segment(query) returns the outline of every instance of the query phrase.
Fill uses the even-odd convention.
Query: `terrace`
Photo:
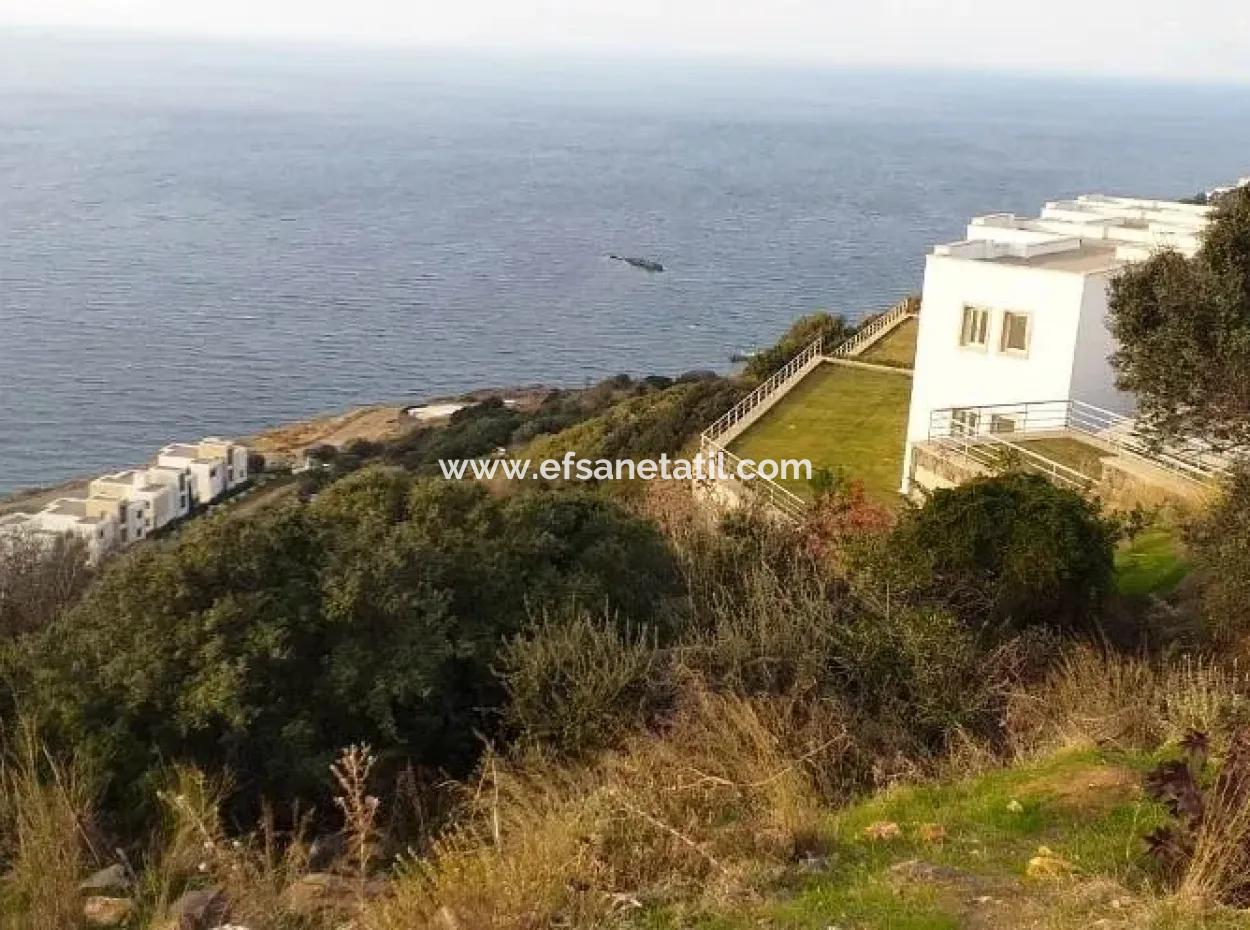
[[[810,460],[814,472],[824,467],[862,485],[869,499],[890,506],[897,504],[916,339],[917,299],[909,297],[885,312],[867,320],[849,339],[827,351],[818,339],[702,434],[701,447],[705,453],[725,453],[729,458]],[[813,497],[807,480],[769,481],[758,478],[748,488],[728,479],[709,483],[703,490],[732,502],[754,493],[787,517],[799,520]]]
[[[752,460],[793,458],[810,460],[814,469],[825,467],[862,482],[867,496],[878,503],[897,503],[911,381],[905,372],[874,369],[826,361],[810,372],[764,415],[729,446],[729,452]],[[805,481],[787,481],[781,485],[804,500],[810,500],[811,490]]]
[[[928,440],[917,445],[912,467],[913,479],[922,487],[944,486],[980,474],[992,474],[1009,467],[1042,473],[1057,484],[1127,506],[1164,499],[1187,500],[1201,496],[1228,473],[1228,458],[1198,440],[1162,443],[1143,432],[1133,419],[1075,400],[1054,401],[935,410],[931,413]]]

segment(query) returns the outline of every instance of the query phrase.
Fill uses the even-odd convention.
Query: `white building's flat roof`
[[[1196,252],[1213,210],[1212,206],[1088,193],[1074,199],[1047,202],[1037,217],[1021,217],[1007,212],[974,217],[968,227],[966,240],[936,246],[932,254],[949,258],[1013,265],[1080,274],[1105,273],[1164,248],[1173,248],[1188,256]]]

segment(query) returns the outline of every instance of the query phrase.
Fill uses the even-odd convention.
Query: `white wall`
[[[1107,290],[1111,275],[1089,275],[1086,280],[1081,319],[1073,360],[1071,397],[1127,416],[1135,412],[1136,404],[1134,396],[1115,387],[1114,378],[1108,359],[1117,346],[1107,326],[1108,296]]]
[[[934,409],[1066,399],[1070,397],[1073,362],[1085,293],[1085,277],[1079,274],[1023,266],[929,255],[926,265],[908,429],[908,461],[911,443],[928,439],[930,414]],[[998,349],[1004,310],[1030,313],[1029,349],[1026,356],[1001,353]],[[972,304],[992,308],[987,348],[983,351],[959,346],[964,304]],[[904,463],[904,485],[910,463]]]

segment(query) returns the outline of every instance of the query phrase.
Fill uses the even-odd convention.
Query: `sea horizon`
[[[629,62],[302,46],[299,54],[269,57],[267,44],[37,37],[0,37],[0,493],[144,461],[163,443],[209,434],[244,435],[274,424],[362,404],[417,401],[487,386],[538,383],[576,387],[621,372],[640,375],[729,368],[729,355],[769,344],[799,315],[823,309],[857,319],[920,289],[925,253],[937,242],[957,239],[975,213],[1036,211],[1043,201],[1091,191],[1174,198],[1250,174],[1250,86],[1081,78],[810,68],[672,60],[643,72]],[[607,259],[613,253],[660,261],[657,275]]]

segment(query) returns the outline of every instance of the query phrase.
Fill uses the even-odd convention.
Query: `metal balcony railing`
[[[1196,438],[1163,442],[1140,427],[1134,419],[1078,400],[1056,400],[940,409],[930,412],[929,439],[939,445],[956,449],[963,455],[988,467],[987,454],[1000,458],[1005,454],[1022,457],[1027,465],[1039,464],[1035,459],[1049,460],[1013,441],[1041,433],[1070,433],[1092,440],[1094,444],[1164,469],[1188,481],[1205,485],[1219,481],[1229,473],[1233,461],[1232,454],[1214,449],[1209,443]],[[1050,463],[1060,470],[1081,474],[1058,463]]]

